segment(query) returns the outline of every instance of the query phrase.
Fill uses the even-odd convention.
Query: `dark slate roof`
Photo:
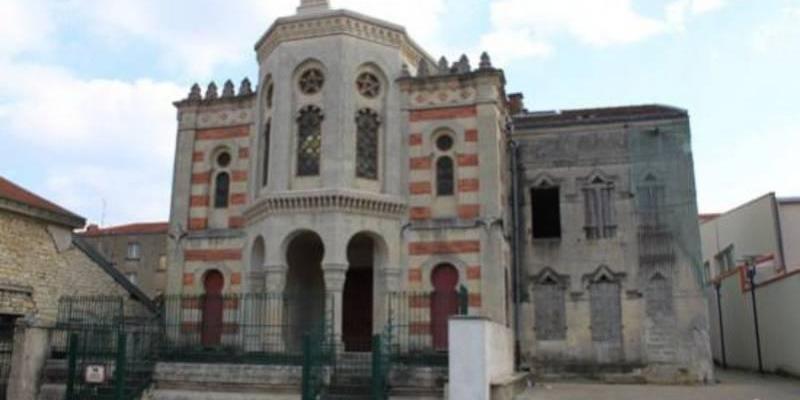
[[[526,112],[513,116],[516,129],[520,129],[564,126],[607,123],[629,122],[664,119],[683,118],[689,117],[686,110],[674,107],[654,104],[655,105],[637,105],[616,107],[598,108],[574,109],[569,110]]]
[[[81,227],[86,224],[84,218],[44,198],[33,193],[0,176],[0,198],[12,202],[21,207],[16,207],[14,211],[23,212],[32,216],[43,218],[75,228]],[[39,211],[42,213],[37,214],[30,211]]]

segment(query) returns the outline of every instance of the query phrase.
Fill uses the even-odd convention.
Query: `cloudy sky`
[[[507,73],[509,92],[524,91],[528,108],[537,110],[663,102],[690,110],[700,209],[707,212],[724,210],[772,190],[783,196],[800,195],[799,158],[800,136],[800,0],[332,0],[334,8],[348,8],[403,24],[430,53],[454,59],[465,52],[474,60],[484,48]],[[174,100],[184,97],[192,83],[255,76],[254,43],[276,17],[293,13],[297,0],[0,0],[0,174],[93,220],[112,224],[168,218],[175,130]]]

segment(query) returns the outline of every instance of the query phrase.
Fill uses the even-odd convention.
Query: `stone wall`
[[[3,299],[18,299],[0,302],[0,314],[8,314],[35,317],[43,323],[54,322],[57,314],[58,299],[63,296],[117,295],[124,296],[128,293],[120,286],[100,267],[92,261],[80,250],[72,246],[70,240],[72,234],[69,230],[60,227],[50,226],[39,220],[0,210],[0,292]]]

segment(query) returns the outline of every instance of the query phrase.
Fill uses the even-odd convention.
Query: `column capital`
[[[349,265],[345,263],[323,263],[322,266],[325,282],[326,290],[330,292],[342,292],[343,290],[347,272]]]
[[[277,265],[264,265],[264,289],[266,292],[275,293],[283,292],[285,288],[286,276],[288,270],[288,266],[279,264]]]

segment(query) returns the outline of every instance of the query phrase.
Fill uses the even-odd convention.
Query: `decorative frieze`
[[[407,208],[406,204],[395,199],[372,197],[368,197],[363,195],[343,192],[327,191],[325,192],[308,192],[295,194],[291,193],[273,195],[259,201],[250,209],[245,212],[245,218],[252,219],[267,215],[299,213],[337,212],[383,216],[398,218],[405,216]]]

